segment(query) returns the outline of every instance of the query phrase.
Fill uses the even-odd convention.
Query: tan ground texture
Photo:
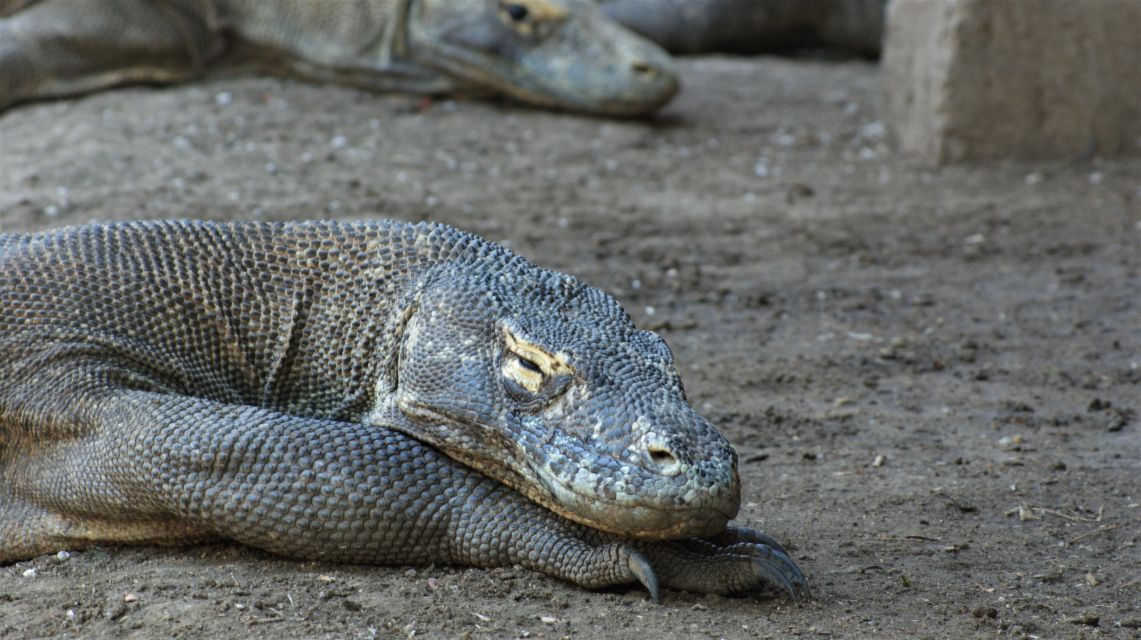
[[[425,101],[268,79],[229,78],[173,89],[138,88],[16,109],[0,116],[0,230],[17,233],[97,220],[168,217],[293,219],[306,217],[438,219],[504,242],[543,265],[571,272],[616,294],[642,326],[659,329],[675,349],[693,402],[738,446],[745,491],[740,521],[787,542],[815,589],[815,598],[797,605],[772,597],[725,598],[670,592],[658,607],[638,588],[592,592],[521,569],[385,568],[293,562],[225,543],[185,548],[90,549],[0,567],[0,637],[211,638],[529,637],[534,638],[1136,638],[1141,636],[1141,167],[1137,159],[929,170],[913,168],[888,154],[879,117],[877,68],[871,63],[701,58],[682,62],[685,92],[653,122],[613,122],[477,102]]]

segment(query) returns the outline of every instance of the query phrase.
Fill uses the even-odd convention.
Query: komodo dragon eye
[[[566,8],[549,0],[516,0],[512,2],[500,0],[499,7],[499,13],[500,19],[520,35],[529,39],[541,39],[551,32],[552,28],[568,17],[568,12]]]
[[[514,354],[520,364],[524,369],[537,374],[542,375],[542,369],[540,365],[531,360],[530,360],[523,356],[518,354]]]
[[[516,327],[504,325],[502,329],[504,351],[500,367],[504,390],[525,409],[532,410],[540,409],[566,391],[574,378],[574,372],[563,355],[552,353],[543,347],[520,336]]]

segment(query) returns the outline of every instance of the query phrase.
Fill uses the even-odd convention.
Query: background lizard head
[[[504,94],[526,103],[610,116],[628,116],[649,113],[671,100],[680,86],[668,54],[653,43],[609,20],[590,0],[415,0],[409,12],[406,47],[409,58],[469,83],[472,88]]]
[[[448,262],[425,279],[406,315],[397,360],[369,420],[397,429],[434,446],[450,456],[506,484],[569,519],[616,534],[646,539],[706,535],[721,531],[738,510],[740,497],[736,454],[726,439],[688,404],[672,352],[658,334],[638,329],[613,297],[570,276],[543,270],[501,249],[503,255],[484,256],[483,268]]]

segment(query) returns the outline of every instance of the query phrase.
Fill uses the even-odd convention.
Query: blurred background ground
[[[299,563],[226,544],[176,549],[94,549],[0,567],[0,637],[576,637],[603,638],[786,637],[1141,637],[1141,437],[1141,163],[1137,159],[926,170],[910,166],[887,151],[878,103],[878,71],[872,63],[709,58],[682,61],[684,93],[652,121],[614,122],[477,102],[430,101],[268,79],[230,78],[170,89],[137,88],[15,109],[0,116],[0,232],[26,232],[91,221],[165,217],[294,219],[310,217],[436,219],[500,240],[544,266],[570,272],[615,294],[641,325],[661,331],[679,358],[691,400],[738,446],[745,494],[740,520],[788,544],[815,588],[815,599],[798,605],[766,597],[722,598],[672,592],[656,607],[638,588],[591,592],[522,569],[386,568]]]

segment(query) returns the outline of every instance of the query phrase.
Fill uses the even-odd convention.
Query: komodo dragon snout
[[[400,430],[497,479],[566,518],[619,535],[647,539],[713,535],[738,513],[740,495],[736,453],[726,439],[688,404],[671,351],[659,335],[638,329],[612,297],[569,276],[538,270],[502,272],[492,281],[450,266],[432,276],[410,308],[403,330],[396,369],[377,397],[386,398],[373,410],[372,420]],[[462,315],[455,312],[457,299],[475,301]],[[550,315],[535,314],[538,309],[558,311]]]
[[[677,92],[680,85],[667,53],[654,44],[610,21],[590,0],[487,0],[480,2],[455,2],[451,0],[418,0],[409,21],[407,43],[409,57],[429,68],[445,71],[449,75],[470,82],[473,88],[490,88],[523,102],[599,115],[628,116],[645,114],[667,103]]]

